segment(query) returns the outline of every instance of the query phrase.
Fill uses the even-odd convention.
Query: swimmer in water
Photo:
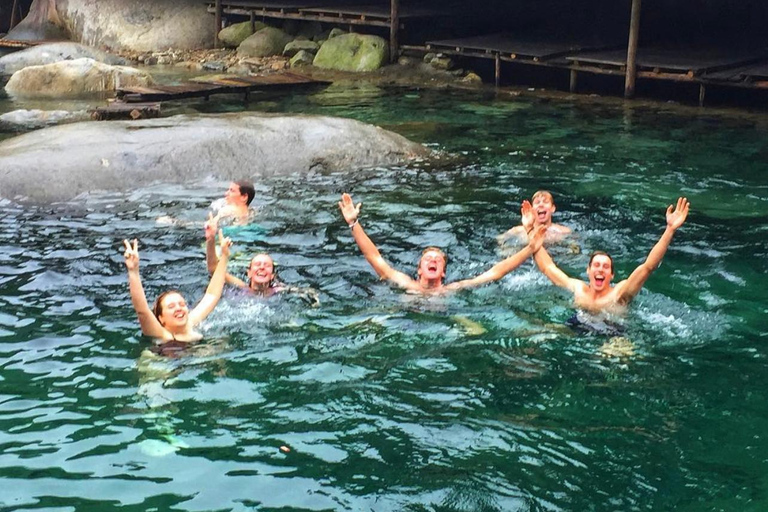
[[[354,204],[350,195],[345,192],[339,204],[343,217],[352,230],[352,234],[363,255],[379,276],[412,293],[427,294],[440,294],[477,286],[498,280],[522,264],[541,247],[545,231],[544,227],[535,228],[527,245],[515,254],[494,265],[491,269],[473,278],[447,284],[443,283],[447,261],[446,256],[441,250],[435,247],[429,247],[423,251],[418,268],[418,279],[413,279],[407,275],[392,268],[383,258],[378,249],[361,227],[358,219],[362,203]]]
[[[252,257],[246,274],[247,282],[228,273],[225,275],[226,283],[241,289],[245,289],[258,296],[267,298],[280,293],[294,293],[314,306],[319,305],[319,297],[316,291],[310,288],[303,288],[288,286],[278,281],[273,259],[267,253],[259,253]],[[218,267],[218,259],[215,246],[215,234],[217,230],[217,218],[210,214],[205,226],[206,250],[206,261],[209,272],[213,273]]]
[[[652,249],[644,263],[637,267],[628,278],[611,287],[614,274],[612,258],[606,252],[596,251],[591,255],[587,269],[588,283],[568,277],[562,270],[558,268],[544,248],[535,254],[535,260],[540,270],[556,285],[566,289],[573,293],[576,306],[589,312],[623,313],[626,307],[640,290],[650,275],[660,264],[672,240],[675,231],[685,222],[689,209],[689,203],[686,198],[680,197],[675,207],[671,205],[667,208],[666,215],[667,226],[662,236]]]
[[[224,205],[217,211],[216,216],[217,224],[225,220],[234,225],[245,225],[253,218],[255,214],[254,210],[249,207],[255,196],[255,189],[252,183],[248,181],[241,180],[230,183],[224,194]],[[182,226],[185,227],[199,226],[199,223],[186,221],[165,215],[157,218],[156,223],[160,225]],[[215,208],[217,204],[221,200],[216,200],[211,207]]]
[[[125,251],[124,255],[128,276],[130,294],[143,334],[159,339],[163,343],[172,341],[183,342],[192,342],[202,340],[202,335],[193,329],[211,313],[220,299],[225,282],[226,268],[229,257],[231,241],[219,232],[220,245],[222,254],[203,297],[197,305],[190,311],[183,296],[176,290],[165,291],[157,298],[152,309],[148,305],[139,272],[138,240],[134,240],[132,245],[128,240],[124,240]]]
[[[218,224],[223,218],[229,218],[233,219],[234,224],[241,225],[246,224],[254,212],[249,207],[255,196],[255,190],[253,184],[248,181],[240,180],[242,181],[231,182],[224,195],[226,204],[217,213],[215,217]]]
[[[517,238],[523,242],[527,242],[530,234],[535,227],[544,226],[546,230],[545,243],[554,243],[562,241],[565,237],[571,233],[571,229],[566,226],[552,222],[552,217],[556,209],[552,194],[548,191],[544,190],[540,190],[533,194],[531,202],[525,200],[522,205],[521,212],[521,224],[510,229],[498,237],[498,241],[502,243],[511,238]]]

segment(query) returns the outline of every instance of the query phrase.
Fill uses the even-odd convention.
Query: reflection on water
[[[115,502],[130,510],[566,510],[763,509],[766,505],[766,353],[763,347],[768,255],[765,238],[768,198],[761,157],[768,141],[761,126],[671,113],[521,100],[505,102],[454,92],[406,91],[359,85],[270,99],[270,110],[347,115],[382,124],[463,158],[438,165],[263,178],[257,183],[256,226],[227,230],[235,242],[232,270],[239,276],[252,253],[263,250],[275,257],[283,283],[319,290],[320,308],[288,296],[263,301],[230,289],[203,327],[207,342],[175,357],[157,357],[139,333],[129,299],[120,250],[122,238],[138,237],[142,246],[141,272],[150,299],[170,285],[197,301],[207,281],[201,220],[227,185],[214,180],[87,197],[68,206],[26,207],[0,203],[0,510],[111,508]],[[622,322],[622,334],[576,331],[565,323],[574,313],[568,296],[555,288],[528,262],[499,283],[446,298],[408,297],[378,280],[356,248],[336,206],[342,190],[363,203],[361,222],[393,266],[414,275],[421,247],[435,244],[449,252],[448,281],[480,273],[504,255],[495,238],[518,222],[519,200],[542,188],[554,191],[558,221],[573,228],[576,236],[551,254],[570,275],[583,277],[591,250],[609,249],[620,280],[642,261],[663,230],[665,206],[683,192],[692,200],[692,215]],[[187,221],[163,227],[155,222],[163,215]]]

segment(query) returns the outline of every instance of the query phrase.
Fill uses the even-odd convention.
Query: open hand
[[[667,226],[674,230],[678,229],[686,220],[688,213],[690,204],[686,198],[679,197],[673,212],[673,205],[671,205],[667,208],[666,215]]]
[[[229,258],[230,253],[230,249],[232,242],[230,238],[224,236],[222,230],[218,230],[219,243],[221,251],[221,256]]]
[[[534,226],[535,219],[533,209],[531,204],[528,200],[524,200],[521,205],[521,223],[526,231],[529,232]]]
[[[357,221],[360,211],[362,205],[363,204],[359,203],[355,205],[351,197],[348,193],[343,193],[341,200],[338,204],[344,218],[348,225],[352,225]]]
[[[529,242],[528,244],[531,249],[533,253],[537,252],[542,246],[546,235],[547,227],[543,225],[538,225],[540,226],[535,227],[529,235]]]
[[[133,239],[133,246],[128,240],[124,240],[124,245],[125,249],[124,256],[125,264],[128,271],[138,270],[139,266],[138,239]]]
[[[204,232],[206,240],[212,240],[214,239],[218,229],[218,225],[217,218],[214,217],[212,213],[209,212],[207,220],[204,225]]]

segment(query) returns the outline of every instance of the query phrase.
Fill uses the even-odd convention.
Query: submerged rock
[[[281,116],[253,113],[207,116],[177,116],[169,118],[136,121],[86,122],[48,128],[3,141],[0,145],[0,197],[43,203],[71,200],[82,194],[97,190],[113,191],[139,188],[156,182],[177,183],[192,182],[208,177],[230,180],[279,173],[285,174],[318,170],[336,171],[399,163],[409,159],[428,156],[429,150],[398,135],[374,126],[348,119],[313,116]]]
[[[376,70],[386,63],[388,56],[388,42],[378,36],[349,33],[331,38],[324,42],[314,59],[313,64],[317,67],[345,71],[355,71],[360,72]]]
[[[88,58],[111,65],[124,65],[128,62],[121,57],[110,54],[100,50],[77,43],[69,42],[60,42],[40,45],[10,54],[0,58],[0,75],[10,75],[23,68],[35,65],[44,65],[66,60],[73,60],[81,58]]]
[[[86,58],[69,61],[63,61],[40,66],[29,66],[14,73],[6,85],[5,90],[9,95],[23,97],[71,97],[96,92],[113,91],[120,87],[141,86],[147,86],[154,83],[150,75],[143,71],[133,68],[122,66],[112,66]]]
[[[271,27],[267,27],[255,33],[251,36],[244,40],[237,50],[238,55],[242,57],[266,57],[270,56],[281,55],[285,47],[293,38],[285,32],[279,29]]]
[[[0,132],[14,132],[30,130],[63,123],[81,121],[90,119],[88,112],[84,110],[78,111],[68,111],[64,110],[46,111],[36,109],[32,110],[21,109],[13,111],[0,115]]]
[[[205,2],[195,0],[33,0],[28,14],[21,23],[9,31],[8,38],[22,40],[68,39],[92,46],[104,46],[121,50],[149,51],[165,48],[191,49],[211,46],[215,35],[215,28]]]

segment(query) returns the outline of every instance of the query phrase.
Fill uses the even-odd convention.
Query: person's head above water
[[[236,182],[231,182],[225,194],[225,198],[228,204],[249,206],[255,196],[255,189],[252,183],[247,181],[234,181]]]
[[[183,331],[186,327],[188,321],[189,309],[181,293],[176,290],[167,290],[159,295],[155,301],[153,307],[153,313],[160,323],[160,324],[171,332]]]
[[[436,247],[428,247],[423,251],[419,262],[418,271],[418,277],[422,284],[427,284],[438,285],[442,284],[442,280],[445,276],[445,271],[447,264],[447,257],[443,251]]]
[[[533,194],[531,201],[536,225],[548,225],[552,223],[552,216],[556,210],[556,208],[552,194],[546,190],[539,190]]]
[[[247,272],[248,281],[250,288],[266,288],[273,285],[276,277],[275,267],[273,259],[267,253],[259,253],[253,257],[249,265]]]
[[[607,252],[601,251],[594,251],[590,256],[587,272],[590,288],[599,292],[609,287],[614,276],[613,267],[613,262],[611,257]]]

